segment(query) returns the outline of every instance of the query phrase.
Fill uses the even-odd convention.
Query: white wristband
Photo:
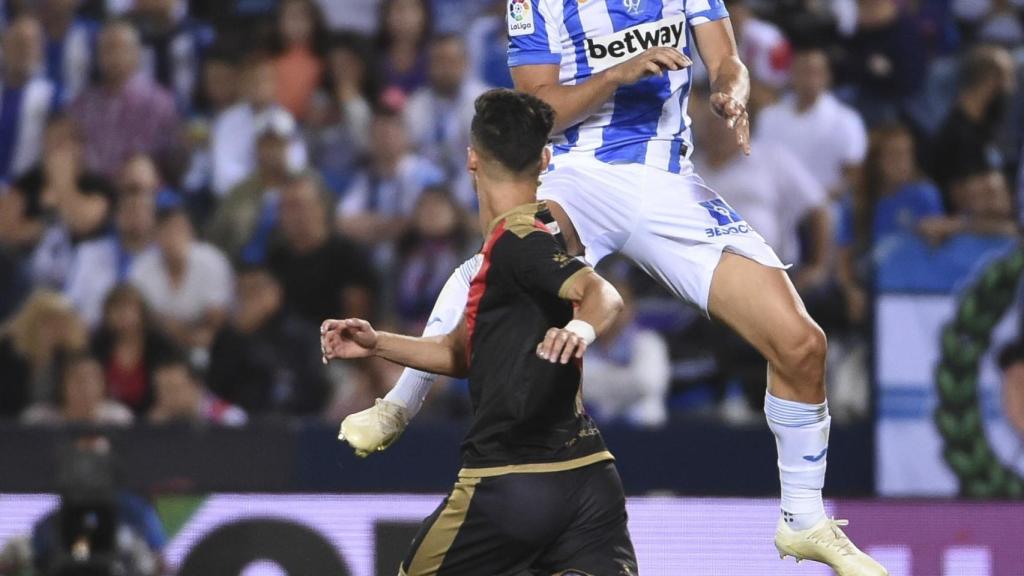
[[[572,332],[583,339],[589,347],[596,339],[596,332],[593,326],[583,320],[575,319],[567,324],[564,328],[566,330]]]

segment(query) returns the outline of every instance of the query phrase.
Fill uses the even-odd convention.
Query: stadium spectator
[[[143,71],[175,96],[180,110],[188,110],[192,107],[197,88],[204,52],[214,40],[214,29],[189,17],[186,0],[135,0],[130,16],[139,32],[143,49]]]
[[[789,72],[793,52],[789,42],[781,30],[769,21],[760,18],[755,14],[751,0],[733,0],[727,5],[732,23],[741,60],[747,65],[751,78],[775,89],[781,89],[789,78]]]
[[[274,68],[270,60],[255,55],[244,64],[242,72],[242,101],[226,109],[215,118],[211,133],[210,148],[213,170],[212,184],[214,193],[218,196],[224,196],[236,185],[252,173],[256,159],[255,149],[256,145],[255,118],[259,115],[271,110],[282,110],[275,102],[276,86]],[[294,170],[302,169],[306,162],[306,150],[301,140],[297,138],[290,143],[288,153],[289,166]]]
[[[289,113],[279,108],[270,108],[255,116],[253,130],[256,139],[255,156],[252,174],[231,189],[218,205],[209,225],[208,238],[231,258],[248,263],[259,263],[264,260],[271,233],[276,225],[281,190],[287,183],[291,176],[288,160],[288,148],[296,133],[295,122]]]
[[[130,159],[122,172],[114,221],[114,232],[105,236],[83,242],[76,251],[74,262],[63,290],[74,304],[88,325],[93,328],[101,321],[103,304],[108,291],[118,284],[126,281],[134,259],[152,245],[155,237],[155,217],[157,200],[161,184],[156,167],[150,158],[140,154]]]
[[[397,241],[397,272],[395,301],[404,332],[418,333],[423,330],[437,297],[452,271],[470,255],[477,235],[472,234],[461,209],[445,188],[427,189],[420,198],[413,214],[410,230]]]
[[[1019,224],[1024,225],[1024,147],[1022,147],[1021,153],[1021,157],[1018,164],[1017,186],[1015,199],[1017,210],[1017,219]]]
[[[715,116],[706,102],[707,91],[696,89],[691,112],[695,137],[702,145],[695,151],[694,162],[697,169],[710,188],[716,190],[776,251],[783,262],[798,265],[794,281],[800,291],[822,286],[829,278],[833,244],[832,226],[827,193],[818,181],[790,151],[771,141],[760,142],[756,154],[744,155],[731,134],[731,130],[723,120]],[[798,233],[802,226],[807,232],[803,251]]]
[[[211,148],[211,133],[215,119],[238,101],[240,94],[240,68],[234,54],[225,47],[214,45],[204,54],[199,88],[190,117],[185,127],[183,142],[188,158],[179,182],[194,222],[201,227],[205,226],[216,203],[213,188],[214,169]]]
[[[872,131],[861,184],[849,200],[842,204],[837,236],[839,245],[837,275],[845,296],[848,318],[858,325],[866,319],[868,299],[864,286],[863,260],[870,255],[872,246],[889,235],[900,233],[916,233],[926,221],[944,216],[941,196],[935,185],[925,179],[917,164],[914,138],[910,131],[902,125],[890,124]]]
[[[600,422],[621,419],[631,424],[644,427],[659,427],[668,421],[667,399],[671,374],[668,346],[661,335],[638,324],[635,317],[634,300],[631,286],[621,278],[611,280],[623,299],[624,307],[600,340],[589,347],[584,357],[583,384],[586,391],[585,400],[589,409]]]
[[[27,409],[21,417],[21,421],[30,425],[83,424],[124,426],[129,425],[134,421],[131,411],[123,405],[106,397],[106,387],[102,369],[98,361],[86,353],[82,352],[70,356],[62,361],[60,384],[56,402],[42,402],[34,404]]]
[[[25,182],[25,189],[16,189],[23,197],[23,201],[32,208],[33,214],[48,218],[52,215],[58,201],[60,189],[47,181],[49,175],[75,177],[88,176],[93,179],[100,179],[100,175],[84,167],[84,138],[74,122],[68,115],[57,113],[49,118],[44,129],[42,141],[42,156],[34,166],[13,183],[13,188],[18,188],[18,182]]]
[[[428,75],[430,83],[412,94],[404,108],[404,118],[412,146],[422,155],[444,170],[447,181],[453,181],[457,199],[465,206],[475,206],[476,199],[472,184],[465,166],[466,149],[469,145],[469,126],[474,113],[474,100],[488,88],[467,74],[467,58],[465,44],[461,37],[454,35],[435,37],[429,45]]]
[[[488,0],[488,6],[466,29],[466,45],[470,63],[470,75],[483,84],[498,87],[512,88],[513,84],[507,61],[508,38],[505,13],[509,4],[504,0]]]
[[[960,80],[957,99],[936,136],[932,146],[931,173],[943,192],[947,208],[951,208],[953,182],[986,169],[1003,170],[1006,162],[996,143],[997,137],[1011,105],[1016,86],[1015,64],[1011,55],[1004,49],[991,46],[978,46],[967,53],[961,65]]]
[[[4,208],[5,210],[11,205],[0,201],[0,325],[13,312],[28,293],[31,285],[29,275],[24,264],[24,258],[21,252],[17,238],[5,233],[6,231],[3,227],[7,225],[7,219],[2,217]],[[20,206],[14,208],[20,211]]]
[[[267,265],[283,286],[286,307],[317,327],[325,318],[340,318],[373,316],[377,284],[371,264],[361,248],[343,236],[332,232],[322,190],[318,181],[309,175],[294,179],[281,193],[279,228],[282,241],[270,252]]]
[[[141,73],[141,48],[139,34],[132,25],[125,21],[115,20],[104,25],[98,40],[99,83],[86,88],[72,105],[70,110],[84,137],[86,166],[110,178],[116,177],[125,161],[134,154],[142,152],[152,156],[162,164],[170,165],[178,137],[178,118],[173,95]]]
[[[45,171],[45,180],[36,180],[30,184],[24,179],[18,184],[21,189],[30,189],[34,186],[45,187],[40,194],[53,196],[57,218],[46,230],[33,252],[31,258],[31,273],[35,285],[59,289],[65,288],[74,266],[79,248],[84,241],[100,237],[108,232],[112,213],[115,193],[114,189],[105,178],[84,174],[76,177],[74,164],[63,159],[67,158],[63,153],[48,159]],[[29,175],[42,175],[36,172]]]
[[[148,421],[158,424],[187,423],[199,423],[229,426],[240,426],[246,424],[248,418],[246,412],[237,406],[217,397],[204,387],[200,377],[184,356],[171,355],[159,360],[154,370],[155,401],[148,415]]]
[[[178,204],[160,208],[157,217],[156,246],[137,257],[129,274],[130,282],[139,288],[156,317],[158,325],[180,347],[198,352],[197,363],[201,361],[214,336],[226,317],[228,307],[232,299],[233,283],[232,269],[226,257],[212,245],[196,240],[192,226],[182,206]]]
[[[925,219],[918,225],[918,231],[930,244],[937,245],[959,234],[968,234],[1006,236],[1017,236],[1020,230],[1014,214],[1008,186],[1005,176],[997,170],[982,170],[956,180],[952,185],[951,210],[947,215]]]
[[[91,350],[102,366],[110,396],[129,407],[137,416],[142,416],[153,403],[153,394],[154,371],[157,361],[173,351],[173,346],[156,328],[152,316],[140,291],[130,284],[120,284],[109,291],[103,303],[102,323],[91,339]]]
[[[418,199],[424,188],[442,183],[444,174],[440,169],[424,158],[411,152],[407,133],[400,115],[390,109],[382,109],[375,114],[371,127],[368,166],[355,177],[351,186],[342,196],[337,211],[339,230],[344,234],[365,244],[379,244],[396,239],[407,230],[410,217]]]
[[[426,46],[432,34],[431,12],[426,0],[382,0],[380,4],[379,31],[377,42],[378,51],[381,56],[381,72],[385,91],[392,91],[383,96],[401,99],[427,83],[427,72]],[[389,105],[398,105],[400,102],[389,102]]]
[[[1001,171],[990,169],[976,172],[954,181],[951,186],[951,214],[944,218],[934,218],[922,223],[920,231],[932,244],[938,244],[957,234],[968,233],[991,235],[1016,236],[1020,231],[1013,213],[1013,207],[1006,178]]]
[[[844,51],[842,83],[851,89],[854,104],[869,126],[899,119],[905,99],[917,93],[923,84],[928,62],[924,38],[908,7],[903,6],[895,0],[859,0],[856,27],[853,34],[844,41]]]
[[[77,13],[82,0],[45,0],[42,4],[39,14],[46,38],[45,51],[46,76],[53,84],[56,90],[58,104],[62,106],[73,101],[86,86],[94,66],[94,57],[97,27],[93,21],[80,17]]]
[[[300,121],[305,119],[312,95],[321,83],[328,40],[325,22],[319,7],[313,0],[284,0],[280,3],[276,19],[276,56],[273,63],[275,74],[276,100]]]
[[[867,139],[865,127],[857,112],[841,102],[829,91],[831,80],[828,57],[821,48],[804,48],[795,54],[791,72],[791,92],[778,103],[764,109],[759,116],[755,140],[777,143],[786,148],[802,161],[804,165],[831,197],[839,198],[852,187],[866,151]]]
[[[1002,374],[1002,402],[1006,419],[1016,432],[1024,439],[1024,341],[1018,340],[1003,347],[998,356],[997,362]]]
[[[226,47],[215,44],[203,56],[200,89],[193,113],[209,120],[236,103],[241,93],[239,83],[241,74],[239,62],[233,51]]]
[[[54,102],[54,86],[39,73],[43,57],[43,32],[38,20],[30,16],[19,16],[3,32],[0,46],[3,56],[0,80],[0,185],[23,174],[39,161],[43,146],[43,132]]]
[[[327,86],[316,94],[305,124],[307,128],[305,136],[310,148],[312,161],[332,190],[340,191],[346,189],[364,157],[369,137],[369,128],[372,116],[370,102],[375,100],[376,85],[370,62],[370,54],[365,42],[361,39],[352,35],[339,35],[332,43],[328,56]]]
[[[285,309],[283,291],[279,282],[265,268],[250,268],[239,272],[236,290],[237,302],[230,320],[217,335],[211,350],[211,362],[207,375],[208,386],[220,397],[241,407],[251,414],[271,413],[316,414],[323,409],[330,387],[324,367],[321,363],[318,338],[318,325],[297,317]]]
[[[0,417],[10,418],[16,416],[31,403],[52,401],[56,399],[59,385],[58,364],[62,358],[85,349],[87,342],[87,332],[70,303],[57,292],[38,290],[33,293],[9,322],[0,331],[0,372],[3,376],[3,384],[0,388]]]

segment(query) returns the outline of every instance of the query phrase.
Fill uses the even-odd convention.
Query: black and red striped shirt
[[[483,262],[472,282],[465,315],[469,364],[469,385],[474,417],[472,426],[461,448],[465,468],[487,468],[513,465],[564,462],[607,451],[593,421],[583,412],[580,399],[581,363],[553,364],[537,357],[536,348],[550,328],[565,326],[573,317],[573,303],[564,298],[575,280],[591,270],[585,263],[569,256],[541,218],[548,213],[542,202],[520,206],[493,221],[482,250]]]

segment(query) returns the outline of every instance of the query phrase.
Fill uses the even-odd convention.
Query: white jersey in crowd
[[[509,43],[509,67],[538,64],[556,64],[560,66],[560,83],[570,85],[584,82],[591,76],[657,46],[674,46],[692,59],[689,38],[690,28],[729,16],[722,0],[509,0],[507,16]],[[584,155],[608,163],[639,163],[676,173],[681,172],[692,147],[686,108],[692,74],[689,68],[646,79],[622,88],[592,116],[552,137],[555,157],[563,154]]]

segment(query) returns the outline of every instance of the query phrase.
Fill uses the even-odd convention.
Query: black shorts
[[[638,569],[628,530],[623,488],[614,463],[607,460],[579,468],[557,472],[513,473],[480,478],[461,476],[448,496],[437,510],[424,521],[399,574],[412,576],[636,576]]]

